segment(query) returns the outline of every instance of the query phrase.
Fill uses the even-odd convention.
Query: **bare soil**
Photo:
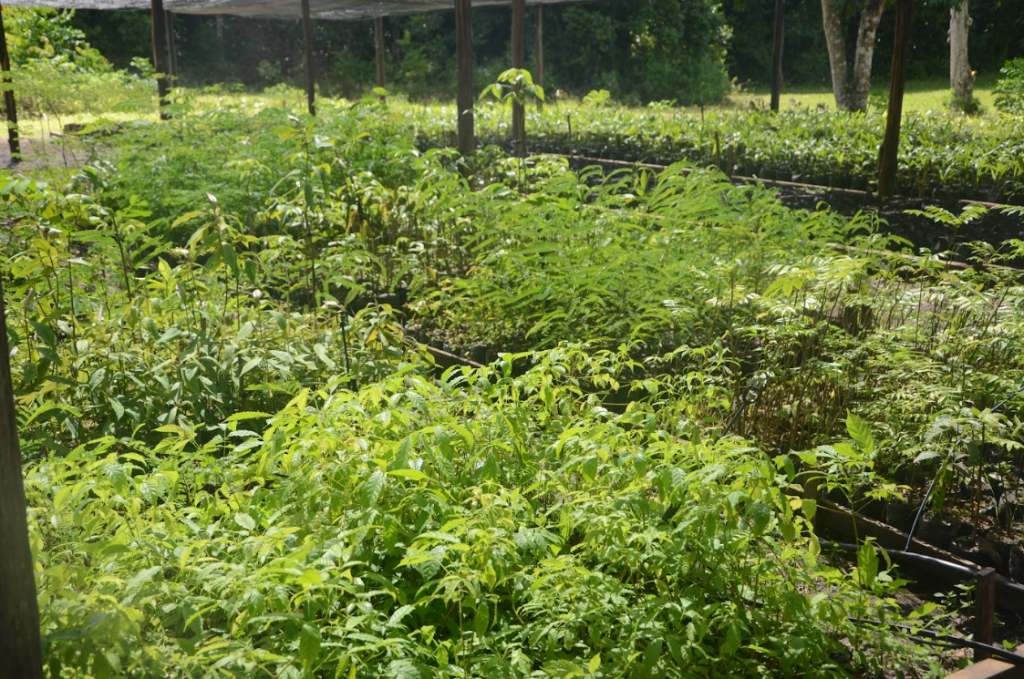
[[[33,138],[24,138],[20,139],[21,159],[13,163],[9,145],[6,140],[0,141],[0,168],[19,174],[25,172],[52,169],[67,169],[77,167],[86,161],[87,153],[76,139],[68,137],[54,137],[49,139]]]

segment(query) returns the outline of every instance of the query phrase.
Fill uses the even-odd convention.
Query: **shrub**
[[[1024,58],[1018,58],[1007,62],[1001,70],[1002,77],[998,82],[994,90],[995,96],[995,106],[1006,114],[1019,115],[1024,114]]]

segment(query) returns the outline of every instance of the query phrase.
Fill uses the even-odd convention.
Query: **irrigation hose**
[[[1024,655],[1020,655],[1002,647],[983,643],[957,636],[896,622],[884,622],[879,620],[859,618],[855,616],[847,616],[848,621],[858,625],[881,627],[887,627],[907,632],[906,639],[928,645],[947,648],[968,648],[985,652],[1005,662],[1015,665],[1024,665]],[[756,608],[764,609],[764,602],[755,599],[749,602]]]
[[[967,566],[921,554],[903,551],[886,549],[885,553],[895,560],[943,569],[956,573],[965,579],[974,578],[978,575],[976,571]],[[825,540],[819,540],[819,544],[824,548],[828,547],[844,551],[856,553],[860,549],[857,545],[848,543],[836,542]],[[876,544],[877,549],[882,547]]]
[[[729,420],[724,428],[715,438],[715,443],[727,435],[735,423],[745,411],[747,406],[756,402],[767,385],[765,384],[750,386],[741,399],[741,405]]]
[[[944,464],[933,478],[915,515],[915,518],[910,529],[905,550],[909,551],[921,517],[937,481],[941,474]],[[1024,383],[1018,389],[998,403],[992,408],[990,412],[996,412],[1017,395],[1024,392]],[[965,444],[967,439],[961,438],[954,443],[954,447]]]
[[[1024,665],[1024,656],[1018,654],[1001,647],[926,629],[919,629],[902,623],[890,622],[858,618],[851,616],[847,619],[856,624],[882,626],[898,629],[913,633],[907,635],[909,639],[930,645],[952,648],[968,648],[985,652],[1007,663],[1017,665]]]

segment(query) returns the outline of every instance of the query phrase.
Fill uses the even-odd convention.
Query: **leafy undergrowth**
[[[856,629],[846,616],[875,617],[891,584],[875,560],[850,574],[820,565],[816,541],[784,492],[783,468],[737,438],[713,442],[686,437],[679,421],[687,399],[670,384],[647,385],[654,393],[622,415],[611,414],[579,389],[582,379],[615,378],[623,357],[564,350],[539,356],[536,368],[513,378],[509,357],[489,369],[452,371],[435,383],[408,368],[353,393],[335,380],[314,393],[303,391],[274,416],[242,412],[228,419],[229,439],[197,447],[180,431],[148,450],[104,438],[29,468],[27,486],[35,515],[44,629],[54,675],[139,676],[487,676],[840,676],[855,668],[868,674],[909,663],[908,652],[885,634]],[[262,435],[244,428],[250,420],[267,418]]]
[[[180,115],[168,124],[128,126],[103,139],[102,156],[77,171],[43,181],[10,177],[0,183],[4,288],[49,661],[54,676],[511,676],[869,675],[939,670],[938,661],[892,636],[853,625],[848,618],[899,618],[891,596],[902,583],[869,544],[849,569],[824,566],[807,522],[817,506],[786,495],[812,474],[849,501],[894,500],[938,475],[933,510],[949,513],[946,498],[971,498],[974,525],[1018,532],[1020,524],[981,512],[1021,485],[1018,384],[1024,380],[1021,288],[1012,270],[947,270],[938,254],[905,252],[870,219],[787,210],[764,189],[735,187],[715,171],[572,172],[560,159],[509,160],[493,148],[466,162],[448,149],[419,153],[402,108],[371,101],[323,108],[321,119],[222,110]],[[492,366],[441,377],[415,335],[463,350],[482,346]],[[1017,243],[971,246],[980,265],[1020,255]],[[932,213],[955,226],[970,216]]]

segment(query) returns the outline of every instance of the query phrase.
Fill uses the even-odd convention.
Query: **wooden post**
[[[43,671],[39,616],[33,562],[29,540],[21,456],[19,444],[10,365],[2,281],[0,281],[0,677],[24,679],[43,679]]]
[[[309,0],[301,0],[301,16],[304,51],[306,90],[308,111],[310,115],[316,116],[315,99],[315,65],[313,60],[312,37]]]
[[[170,11],[166,11],[165,16],[169,70],[169,74],[172,85],[177,86],[178,71],[177,70],[177,60],[175,34],[174,19],[173,15]]]
[[[772,58],[772,88],[770,109],[778,113],[780,102],[783,76],[782,67],[782,61],[784,41],[784,24],[786,0],[775,0],[775,16]]]
[[[913,0],[897,0],[894,49],[891,73],[889,97],[886,119],[886,127],[884,139],[880,149],[879,164],[879,196],[884,197],[892,197],[895,192],[898,164],[898,152],[904,91],[906,78],[906,66],[910,45],[910,33],[913,5]]]
[[[544,56],[543,29],[544,5],[537,5],[535,9],[536,34],[535,37],[535,70],[534,79],[536,84],[542,88],[544,87]],[[538,100],[538,110],[543,109],[544,100]]]
[[[12,164],[20,160],[20,142],[18,128],[17,113],[14,92],[10,89],[5,89],[4,94],[5,109],[8,129],[10,152]],[[10,63],[5,31],[2,14],[2,6],[0,6],[0,67],[3,73],[3,83],[9,86],[11,82],[10,71]]]
[[[995,586],[996,578],[996,572],[994,568],[988,567],[978,572],[976,590],[976,602],[975,623],[973,639],[979,642],[992,645],[994,639],[995,600],[996,590]],[[974,661],[979,662],[991,656],[985,651],[975,650]]]
[[[384,26],[382,17],[376,17],[374,23],[375,46],[376,56],[376,84],[378,88],[386,88],[385,59],[384,34]]]
[[[161,120],[169,117],[164,108],[168,102],[168,93],[169,89],[167,75],[169,70],[166,59],[166,45],[167,29],[165,23],[165,13],[162,0],[151,0],[152,47],[153,53],[153,64],[157,74],[157,85]]]
[[[457,94],[458,150],[465,157],[475,154],[474,107],[473,51],[472,6],[471,0],[455,0],[457,52]]]
[[[526,0],[513,0],[512,9],[512,31],[511,35],[512,67],[516,69],[525,69],[525,24]],[[513,104],[513,150],[515,155],[520,158],[525,157],[525,107],[514,99]],[[521,88],[516,87],[516,95],[521,97]]]

